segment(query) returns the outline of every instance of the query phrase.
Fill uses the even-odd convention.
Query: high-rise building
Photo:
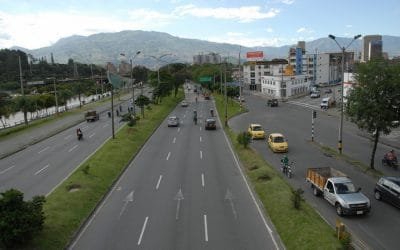
[[[382,55],[382,36],[380,35],[368,35],[363,37],[363,41],[362,56],[361,60],[362,62],[366,62],[373,58],[381,57]]]

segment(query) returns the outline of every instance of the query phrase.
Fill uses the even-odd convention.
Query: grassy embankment
[[[337,249],[341,247],[340,243],[335,237],[335,232],[316,212],[310,205],[303,201],[300,210],[296,210],[293,205],[292,198],[292,188],[279,173],[254,150],[250,147],[246,149],[237,143],[237,133],[233,132],[230,128],[226,128],[225,130],[239,158],[251,184],[263,205],[268,216],[273,223],[276,229],[287,249]],[[238,103],[229,100],[228,105],[228,118],[241,113],[240,108]],[[218,95],[214,95],[216,102],[219,115],[223,118],[225,111],[223,97]]]
[[[86,161],[81,164],[73,174],[52,193],[47,197],[44,209],[46,218],[44,229],[41,234],[36,237],[32,247],[36,249],[63,249],[79,227],[91,213],[99,202],[105,195],[124,169],[136,155],[142,146],[152,134],[159,125],[183,97],[183,93],[181,90],[177,97],[170,97],[164,98],[161,105],[153,105],[151,110],[145,110],[145,118],[141,118],[134,127],[125,126],[116,134],[116,138],[108,141],[95,153]],[[70,192],[70,188],[77,188],[76,192]]]

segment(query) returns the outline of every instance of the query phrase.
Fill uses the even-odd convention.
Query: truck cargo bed
[[[323,167],[321,168],[308,168],[307,171],[307,175],[306,180],[310,182],[320,189],[322,190],[328,178],[335,177],[345,177],[347,176],[343,173],[333,168],[329,167]]]

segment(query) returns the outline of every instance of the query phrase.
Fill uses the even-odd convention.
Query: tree
[[[143,118],[144,116],[144,106],[145,106],[150,104],[150,100],[147,96],[141,95],[135,100],[135,104],[141,108],[142,116]]]
[[[12,107],[13,103],[11,97],[6,93],[4,93],[0,92],[0,119],[2,123],[4,128],[5,128],[5,124],[3,118],[8,118],[12,112]]]
[[[243,145],[244,149],[245,147],[246,149],[251,141],[251,136],[249,132],[245,131],[240,133],[237,136],[237,140],[240,145]]]
[[[346,113],[350,118],[352,122],[356,123],[359,128],[373,134],[373,147],[371,155],[370,167],[374,170],[374,159],[378,141],[381,133],[388,135],[396,125],[395,121],[399,121],[400,115],[400,64],[390,64],[386,61],[382,60],[375,60],[356,65],[355,77],[357,84],[350,93],[347,100]]]
[[[20,96],[16,98],[15,103],[15,110],[23,112],[25,125],[28,125],[27,111],[28,113],[30,109],[31,111],[31,106],[34,105],[34,104],[31,97],[29,96]]]
[[[2,245],[8,248],[15,248],[29,241],[34,235],[36,233],[42,230],[44,221],[43,205],[45,201],[44,196],[34,196],[31,201],[23,201],[23,193],[14,189],[10,189],[0,194],[0,249]]]

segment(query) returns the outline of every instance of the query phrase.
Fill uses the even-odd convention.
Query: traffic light
[[[314,109],[312,115],[313,119],[315,119],[317,117],[317,113]]]

